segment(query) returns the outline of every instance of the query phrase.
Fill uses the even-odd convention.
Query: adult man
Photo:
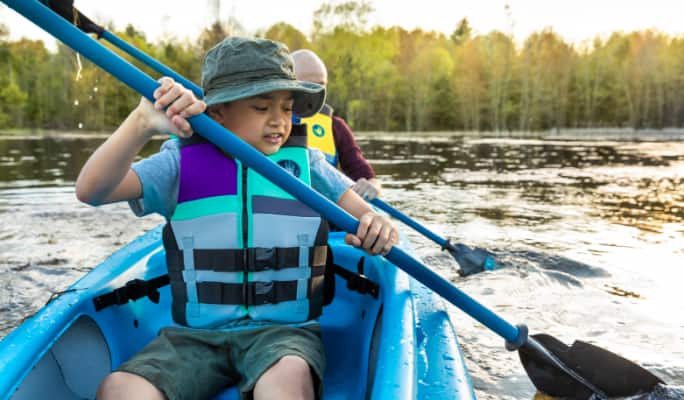
[[[340,169],[355,182],[352,189],[361,196],[369,200],[373,199],[379,195],[381,187],[380,183],[376,178],[374,170],[363,156],[350,128],[342,118],[333,115],[333,109],[326,103],[319,113],[311,117],[301,119],[301,123],[307,124],[309,146],[318,148],[323,152],[329,162]],[[295,72],[299,80],[311,82],[327,86],[327,70],[325,64],[312,50],[302,49],[291,53],[295,66]]]

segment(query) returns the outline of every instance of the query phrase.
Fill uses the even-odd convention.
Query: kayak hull
[[[455,331],[440,299],[382,257],[373,257],[344,244],[342,233],[332,233],[329,241],[337,264],[355,273],[362,257],[364,275],[380,285],[379,298],[349,290],[346,281],[337,275],[334,301],[326,307],[320,320],[328,367],[324,379],[324,398],[331,399],[474,399],[471,381],[456,339]],[[96,311],[93,302],[94,297],[110,292],[134,279],[150,279],[166,274],[160,227],[145,234],[119,250],[27,320],[0,342],[0,399],[93,399],[100,380],[151,341],[161,327],[174,325],[170,311],[171,299],[168,285],[159,289],[160,297],[158,305],[145,298]],[[237,399],[237,391],[232,387],[217,395],[216,399]]]

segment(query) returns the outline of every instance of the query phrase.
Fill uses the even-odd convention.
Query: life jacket
[[[317,318],[322,313],[328,225],[319,214],[294,198],[267,179],[202,139],[183,140],[181,147],[178,203],[174,212],[164,229],[163,237],[173,301],[172,314],[176,323],[197,328],[215,328],[243,318],[281,323],[299,323]],[[305,134],[294,128],[290,138],[278,152],[268,157],[309,185],[311,180]]]
[[[332,122],[333,108],[326,104],[322,108],[318,113],[311,117],[299,119],[301,124],[306,124],[307,130],[307,142],[310,147],[319,149],[324,155],[327,161],[335,167],[337,167],[338,157],[337,151],[335,145],[333,133]]]

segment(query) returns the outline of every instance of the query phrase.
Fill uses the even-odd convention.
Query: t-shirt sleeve
[[[345,191],[349,189],[354,184],[351,180],[328,163],[321,151],[317,149],[310,148],[309,152],[312,186],[314,189],[330,200],[336,203]]]
[[[135,200],[129,201],[129,206],[138,217],[153,213],[157,213],[168,219],[172,215],[176,205],[178,194],[178,186],[180,151],[180,145],[178,140],[172,139],[163,143],[160,151],[149,157],[134,163],[131,167],[138,176],[142,187],[142,197]]]

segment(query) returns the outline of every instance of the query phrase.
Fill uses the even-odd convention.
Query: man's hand
[[[362,178],[358,179],[352,187],[353,191],[363,198],[368,201],[372,200],[379,196],[380,192],[380,184],[378,180],[374,178],[369,180]]]

